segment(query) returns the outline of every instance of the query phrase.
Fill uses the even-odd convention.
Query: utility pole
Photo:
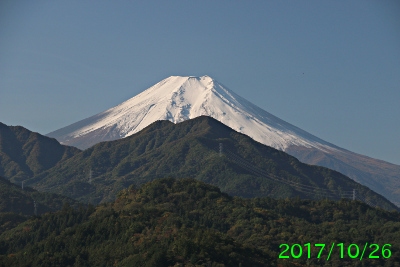
[[[221,143],[219,143],[219,156],[222,157],[223,149],[223,144]]]

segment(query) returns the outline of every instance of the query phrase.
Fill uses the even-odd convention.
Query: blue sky
[[[380,0],[327,1],[137,1],[16,1],[1,0],[0,5],[0,121],[9,125],[21,125],[31,130],[44,134],[108,109],[137,94],[170,75],[195,76],[209,75],[240,95],[269,112],[329,142],[358,153],[400,164],[400,2]]]

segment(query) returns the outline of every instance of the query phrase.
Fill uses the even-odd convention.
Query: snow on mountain
[[[305,163],[327,167],[338,171],[382,194],[394,203],[400,206],[400,166],[367,157],[338,147],[314,136],[276,117],[251,103],[208,76],[198,77],[188,77],[172,76],[156,84],[143,92],[113,108],[48,134],[49,137],[54,137],[63,144],[85,149],[100,142],[123,138],[138,132],[157,120],[167,120],[177,123],[203,115],[210,116],[237,131],[247,135],[259,142],[286,152],[296,157]]]
[[[113,108],[61,129],[48,134],[48,136],[57,138],[62,144],[75,145],[75,138],[80,143],[87,143],[88,145],[77,145],[81,148],[86,148],[91,145],[103,141],[112,140],[129,136],[141,130],[157,120],[168,120],[177,123],[203,115],[212,117],[239,132],[243,133],[264,144],[283,150],[292,145],[317,148],[321,149],[325,146],[334,146],[280,119],[265,111],[246,100],[208,76],[198,77],[188,77],[172,76],[160,82],[134,97]],[[86,135],[90,136],[91,142],[82,142],[82,138]],[[96,132],[99,133],[94,136],[90,133]]]

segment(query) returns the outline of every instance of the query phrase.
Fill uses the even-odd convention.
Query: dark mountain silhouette
[[[23,127],[19,126],[8,126],[0,122],[0,175],[15,182],[21,182],[55,166],[56,164],[65,160],[80,152],[80,150],[74,147],[61,145],[56,139],[47,137],[35,132],[30,131]]]

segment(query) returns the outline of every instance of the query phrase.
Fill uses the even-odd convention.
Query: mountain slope
[[[166,121],[157,121],[136,134],[126,138],[109,142],[102,142],[88,149],[29,180],[29,184],[40,190],[52,191],[73,197],[83,201],[99,202],[113,199],[118,191],[133,184],[139,184],[168,176],[179,177],[191,177],[218,186],[221,190],[234,196],[249,197],[259,197],[268,196],[276,198],[282,198],[299,196],[303,198],[320,199],[326,197],[337,200],[343,197],[351,197],[353,188],[357,190],[357,195],[388,209],[395,209],[394,205],[372,191],[337,172],[321,167],[307,165],[300,162],[295,158],[285,153],[257,142],[245,135],[238,133],[215,119],[206,116],[203,116],[176,124]],[[221,155],[216,151],[221,142],[224,150]],[[91,168],[93,173],[92,183],[89,183],[89,172]]]
[[[361,250],[364,244],[379,244],[380,251],[376,251],[374,246],[366,246],[362,264],[366,266],[395,266],[400,260],[400,213],[371,208],[361,202],[344,200],[337,202],[324,200],[317,201],[294,199],[276,200],[267,198],[244,199],[231,197],[222,193],[219,188],[191,179],[161,179],[145,184],[138,188],[132,187],[119,192],[117,200],[97,207],[95,211],[82,209],[76,210],[63,208],[61,212],[46,214],[30,220],[0,235],[0,266],[7,266],[207,266],[320,266],[330,264],[334,266],[357,266],[361,264],[360,259],[347,257],[347,249],[350,244],[356,244]],[[298,244],[302,247],[303,255],[295,259],[281,244]],[[345,256],[341,257],[338,248],[330,253],[331,242],[344,243]],[[326,244],[326,248],[317,247],[313,244]],[[301,255],[294,246],[293,255]],[[291,256],[282,260],[278,255]],[[386,258],[382,256],[381,250],[385,249]],[[358,255],[353,246],[352,255]],[[307,251],[307,243],[312,246]],[[373,258],[366,255],[379,256]]]
[[[320,147],[324,145],[332,145],[274,116],[252,104],[208,76],[198,77],[186,77],[172,76],[160,82],[138,95],[111,109],[56,131],[52,132],[46,135],[55,138],[64,144],[76,146],[82,148],[87,148],[99,142],[113,140],[129,136],[141,130],[157,120],[168,120],[177,123],[204,115],[212,117],[239,132],[245,133],[257,141],[272,147],[283,150],[291,145],[297,145],[309,147]]]
[[[354,153],[336,146],[310,134],[276,117],[251,103],[208,76],[198,77],[186,77],[172,76],[160,82],[134,97],[113,108],[48,134],[64,144],[78,147],[84,149],[103,141],[115,140],[129,136],[139,131],[157,120],[167,120],[176,123],[204,115],[212,117],[239,132],[243,133],[264,144],[286,152],[298,158],[305,163],[327,167],[338,171],[382,194],[400,206],[400,166]]]
[[[0,175],[13,181],[20,182],[52,167],[78,153],[80,150],[76,148],[62,145],[56,140],[28,130],[20,126],[8,126],[0,122]]]
[[[64,204],[64,203],[68,203],[76,208],[79,206],[79,202],[68,197],[52,193],[39,192],[29,187],[24,187],[24,189],[12,183],[6,179],[0,176],[0,213],[10,212],[19,214],[20,213],[24,215],[33,215],[35,210],[34,207],[34,201],[36,201],[37,207],[37,214],[42,214],[47,212],[61,210]]]
[[[342,149],[334,151],[322,151],[314,148],[310,148],[295,146],[290,146],[284,151],[292,155],[301,161],[309,164],[321,166],[336,170],[342,173],[356,181],[366,186],[383,195],[398,206],[400,206],[400,166],[389,163],[381,160],[375,159],[346,150]]]

